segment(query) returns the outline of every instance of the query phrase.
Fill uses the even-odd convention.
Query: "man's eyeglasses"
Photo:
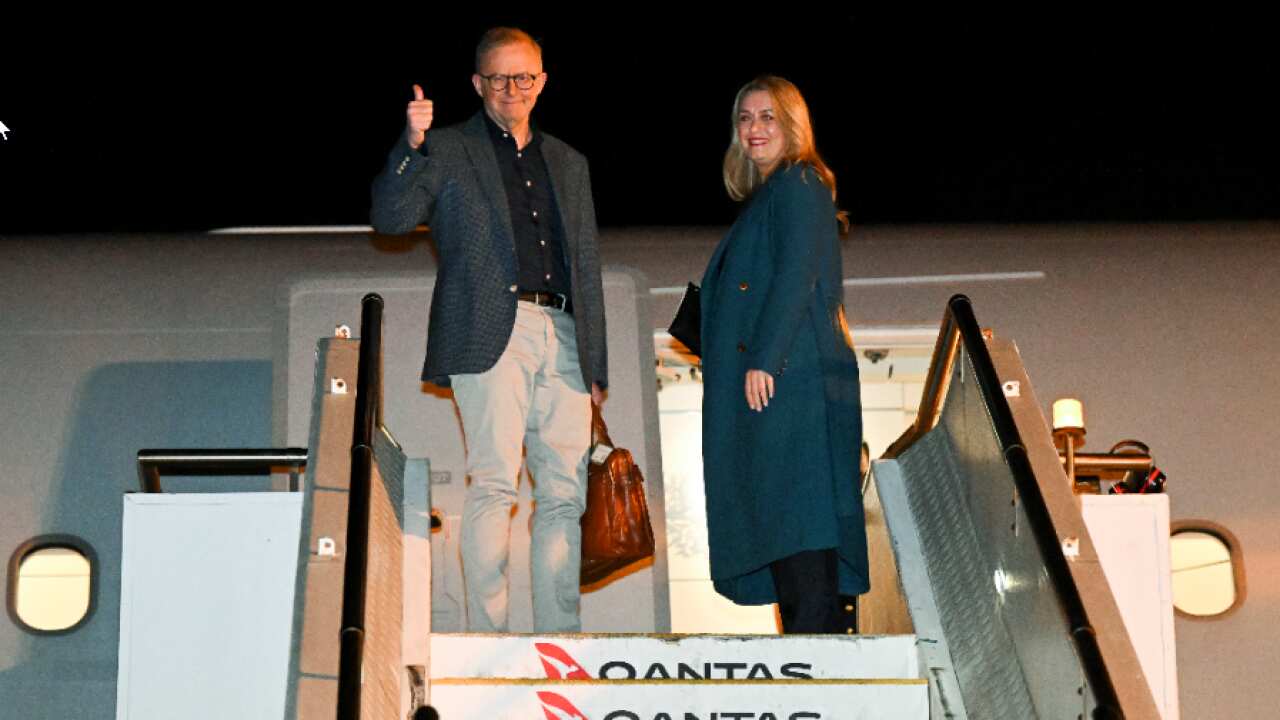
[[[523,90],[528,90],[533,87],[537,79],[542,73],[533,74],[527,73],[522,73],[511,75],[502,74],[494,73],[496,74],[484,75],[479,75],[486,80],[494,91],[502,91],[506,89],[508,82],[513,82],[518,89]]]

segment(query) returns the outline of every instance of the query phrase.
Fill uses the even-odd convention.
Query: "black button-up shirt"
[[[517,260],[519,289],[523,291],[559,293],[570,296],[571,284],[564,253],[565,236],[549,175],[541,149],[541,136],[534,130],[530,142],[522,149],[518,149],[515,138],[484,115],[494,147],[508,203],[513,230]]]

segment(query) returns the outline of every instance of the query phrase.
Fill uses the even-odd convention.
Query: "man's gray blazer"
[[[481,112],[462,124],[426,132],[426,155],[412,149],[403,135],[391,152],[386,166],[372,184],[372,224],[377,231],[389,234],[410,233],[420,222],[429,225],[441,261],[431,302],[423,380],[448,386],[448,374],[480,373],[493,367],[506,347],[514,325],[517,300],[517,264],[510,210],[493,146]],[[564,257],[568,264],[579,359],[585,386],[607,387],[607,360],[604,311],[596,223],[586,158],[560,140],[542,132],[542,149],[565,233]]]

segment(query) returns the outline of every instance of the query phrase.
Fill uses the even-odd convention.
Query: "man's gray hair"
[[[512,44],[525,43],[534,48],[540,59],[542,52],[541,47],[535,39],[524,31],[517,28],[507,27],[496,27],[488,30],[482,35],[477,45],[475,55],[475,72],[480,73],[484,58],[495,48]]]

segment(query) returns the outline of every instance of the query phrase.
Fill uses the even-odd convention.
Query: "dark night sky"
[[[474,40],[490,24],[517,23],[542,40],[549,79],[534,120],[583,151],[591,161],[601,225],[727,225],[735,212],[718,179],[735,89],[758,72],[775,72],[795,81],[811,104],[819,146],[839,178],[841,203],[858,223],[1251,219],[1280,217],[1280,113],[1274,108],[1276,53],[1261,19],[1212,17],[1008,16],[994,20],[966,15],[881,17],[834,10],[789,20],[774,7],[751,12],[740,6],[721,24],[656,14],[647,17],[605,16],[603,11],[437,16],[419,10],[420,19],[327,17],[304,23],[264,25],[246,18],[205,24],[200,33],[130,29],[60,34],[56,42],[29,37],[25,56],[0,77],[0,119],[11,131],[0,145],[0,233],[203,230],[227,225],[367,224],[368,185],[401,127],[411,84],[419,81],[436,104],[437,124],[463,121],[479,107],[469,84]]]

